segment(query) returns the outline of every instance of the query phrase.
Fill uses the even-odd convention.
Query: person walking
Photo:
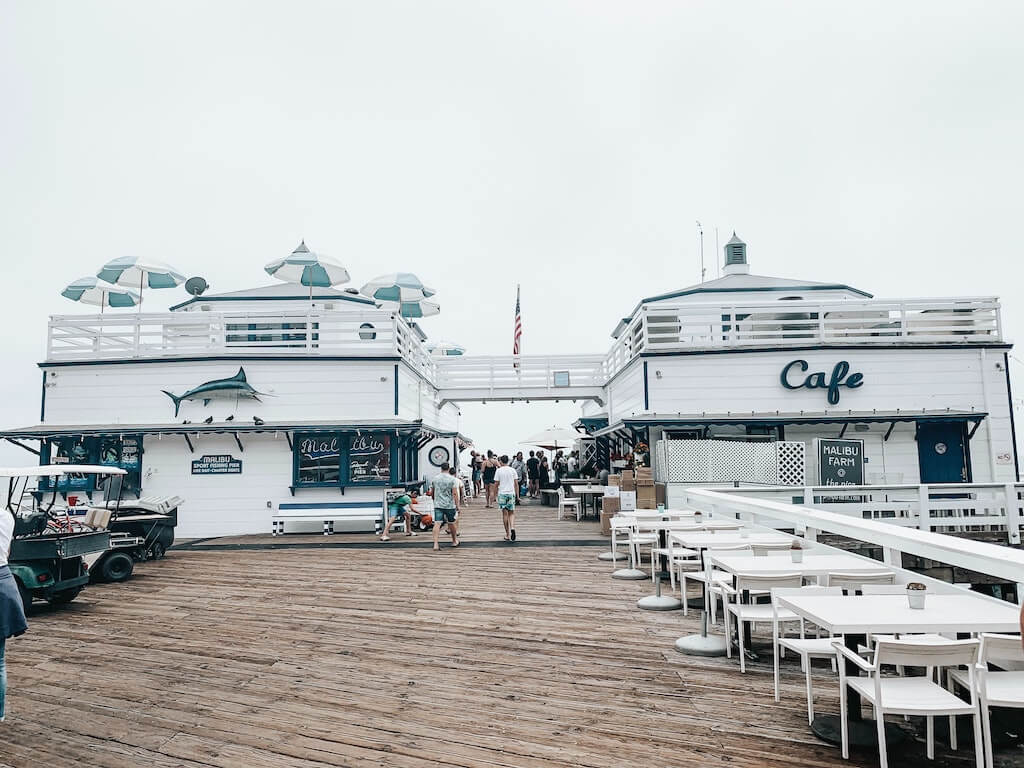
[[[497,503],[502,512],[502,520],[505,532],[504,540],[516,542],[516,533],[514,525],[514,516],[516,504],[519,496],[519,483],[518,474],[509,464],[509,457],[503,454],[500,458],[500,466],[496,471]]]
[[[5,699],[7,683],[5,652],[7,638],[19,636],[28,629],[22,601],[17,584],[7,563],[11,548],[15,525],[14,513],[0,508],[0,722],[5,720]]]
[[[495,476],[499,465],[491,451],[488,451],[486,460],[484,461],[482,470],[485,495],[485,508],[490,508],[496,500],[496,496],[497,490],[495,482]]]
[[[539,488],[544,489],[552,487],[552,483],[551,472],[547,457],[543,455],[540,456],[539,475]]]
[[[470,465],[472,486],[474,498],[479,496],[482,489],[482,461],[480,456],[476,451],[472,451]]]
[[[463,481],[460,479],[454,466],[449,468],[449,474],[455,479],[456,483],[454,490],[454,499],[457,510],[461,510],[466,502],[466,493]],[[457,541],[461,542],[461,524],[456,527],[455,533]]]
[[[526,462],[527,467],[528,489],[528,494],[530,498],[536,498],[539,490],[539,467],[540,461],[535,454],[535,451],[529,451],[529,457]]]
[[[519,495],[521,496],[524,491],[526,472],[526,466],[524,461],[522,452],[517,452],[509,465],[515,472],[516,470],[519,486]]]
[[[434,502],[433,550],[440,551],[439,538],[441,526],[446,523],[451,537],[453,549],[459,546],[457,535],[457,519],[459,508],[456,498],[457,479],[449,473],[450,464],[446,462],[441,465],[441,472],[430,481]]]

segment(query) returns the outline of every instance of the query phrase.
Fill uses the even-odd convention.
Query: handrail
[[[690,507],[711,513],[716,516],[728,516],[754,522],[781,521],[792,524],[797,530],[804,530],[806,538],[815,539],[817,532],[827,532],[882,547],[885,562],[900,565],[899,553],[905,553],[992,576],[1024,586],[1024,550],[914,529],[901,528],[870,520],[859,519],[815,508],[758,499],[743,498],[727,493],[696,488],[682,489],[684,503]]]

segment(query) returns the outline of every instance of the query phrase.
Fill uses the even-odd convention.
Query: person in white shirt
[[[502,518],[505,531],[504,540],[513,542],[517,539],[514,524],[514,515],[516,503],[519,496],[519,480],[518,473],[509,466],[509,459],[508,455],[501,455],[500,460],[500,465],[495,474],[495,481],[497,485],[497,499],[498,505],[502,512]]]
[[[9,509],[0,508],[0,723],[5,719],[6,670],[5,647],[7,638],[17,636],[25,632],[27,627],[22,599],[17,583],[8,566],[8,560],[15,527],[15,516]]]

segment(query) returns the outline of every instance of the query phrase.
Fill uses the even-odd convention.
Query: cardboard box
[[[636,497],[636,504],[638,509],[655,509],[657,505],[656,498],[652,488],[649,494],[638,491]]]
[[[620,491],[619,500],[620,510],[624,512],[635,511],[637,507],[636,491]]]
[[[609,475],[607,485],[612,486],[621,487],[621,475],[614,474],[616,475]]]
[[[623,490],[630,491],[635,490],[635,478],[633,472],[629,470],[627,470],[622,473],[621,487]]]
[[[609,485],[604,488],[603,498],[618,498],[620,492],[620,488],[615,485]]]
[[[601,534],[605,536],[610,536],[611,532],[610,523],[611,519],[619,513],[618,504],[618,499],[613,499],[614,503],[614,509],[608,508],[603,508],[601,514]]]

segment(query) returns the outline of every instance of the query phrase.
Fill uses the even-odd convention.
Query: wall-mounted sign
[[[180,395],[176,395],[166,390],[161,390],[173,401],[176,418],[179,414],[181,403],[186,400],[195,401],[201,400],[206,407],[215,398],[232,398],[236,400],[246,398],[259,401],[259,396],[266,393],[257,392],[247,381],[244,368],[240,367],[237,373],[233,376],[228,378],[211,380],[191,389]]]
[[[820,438],[815,440],[818,463],[818,474],[819,486],[864,485],[864,441],[851,439],[828,439]]]
[[[806,374],[810,366],[806,360],[798,359],[787,364],[782,370],[780,377],[780,382],[784,388],[794,390],[803,388],[812,389],[824,389],[828,391],[827,398],[828,402],[833,405],[838,404],[840,397],[840,387],[855,389],[863,385],[863,374],[858,372],[850,373],[850,364],[846,361],[840,361],[836,363],[829,375],[822,371]]]
[[[383,433],[363,433],[352,438],[349,453],[349,483],[385,483],[390,482],[390,435]]]
[[[200,459],[192,461],[191,468],[191,474],[196,475],[223,474],[242,474],[242,460],[236,459],[231,455],[203,455]]]

